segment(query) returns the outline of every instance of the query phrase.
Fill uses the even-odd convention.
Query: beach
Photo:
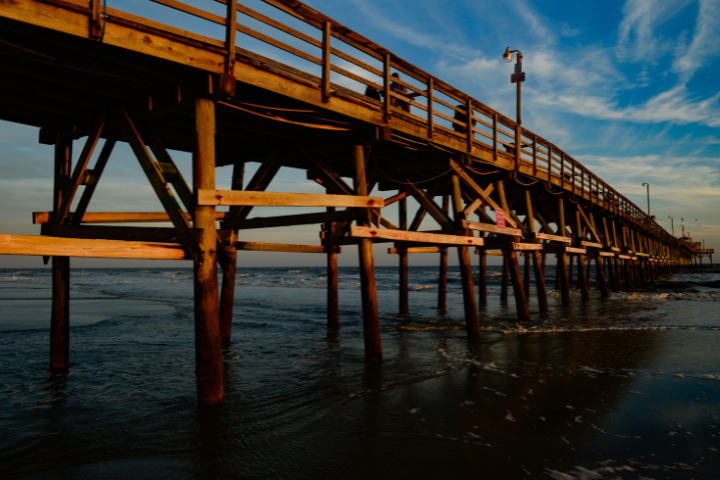
[[[489,267],[489,306],[481,308],[482,341],[471,344],[465,334],[459,269],[450,267],[447,311],[437,311],[438,267],[410,267],[410,317],[397,317],[397,268],[377,267],[378,296],[385,362],[372,366],[364,361],[358,268],[340,267],[340,330],[328,331],[325,324],[325,268],[238,268],[232,345],[224,351],[225,404],[203,409],[196,404],[192,269],[72,269],[70,374],[61,375],[48,372],[50,271],[46,269],[0,270],[0,477],[29,479],[152,478],[624,478],[720,478],[720,289],[707,286],[720,280],[720,269],[693,269],[655,282],[633,292],[614,293],[605,301],[591,284],[591,301],[584,305],[575,289],[570,309],[563,309],[554,290],[554,269],[548,265],[550,315],[541,317],[531,288],[531,322],[518,324],[512,295],[505,306],[500,300],[500,267]]]

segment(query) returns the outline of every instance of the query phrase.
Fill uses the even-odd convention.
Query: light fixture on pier
[[[650,210],[650,203],[649,188],[650,184],[645,182],[641,185],[644,187],[647,187],[647,194],[648,212],[648,216],[650,216],[651,215]]]
[[[508,46],[506,49],[506,51],[503,56],[503,59],[504,63],[509,63],[511,62],[513,57],[512,52]]]

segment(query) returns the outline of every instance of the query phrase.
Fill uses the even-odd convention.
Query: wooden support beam
[[[101,258],[151,259],[164,260],[180,260],[187,258],[181,246],[157,243],[104,240],[18,235],[0,234],[0,255],[29,255],[71,257]]]
[[[388,254],[399,254],[400,250],[406,250],[408,254],[415,254],[436,253],[440,253],[442,249],[441,247],[415,247],[405,248],[399,247],[401,248],[388,248]]]
[[[84,224],[105,223],[154,223],[171,222],[170,216],[165,212],[88,212],[84,214],[80,223]],[[39,224],[52,223],[53,216],[52,212],[33,212],[33,224]],[[68,218],[72,225],[79,225],[74,220],[78,218],[74,212],[70,212]],[[222,220],[226,217],[226,212],[215,212],[215,220]],[[183,216],[188,223],[191,219],[189,213],[183,212]]]
[[[115,138],[108,138],[105,142],[93,170],[94,174],[86,185],[74,213],[67,212],[67,220],[74,225],[79,225],[85,213],[101,177],[116,142]]]
[[[535,209],[533,209],[535,219],[536,218],[537,219],[541,226],[542,230],[545,234],[553,235],[555,233],[544,219],[542,215]]]
[[[66,223],[70,208],[78,188],[85,177],[86,169],[105,124],[105,113],[98,116],[89,134],[83,149],[67,186],[63,194],[63,200],[58,209],[54,219],[55,223],[60,224]]]
[[[567,243],[572,243],[572,239],[568,237],[553,235],[542,233],[535,233],[530,235],[530,239],[537,240],[546,240],[554,242]]]
[[[223,403],[224,391],[222,357],[222,343],[219,316],[219,297],[217,263],[217,238],[214,206],[196,205],[194,215],[194,226],[203,230],[203,236],[199,248],[199,252],[194,261],[195,325],[196,359],[196,369],[199,404],[204,405],[213,405]],[[193,157],[193,182],[195,191],[215,189],[215,101],[198,98],[195,102],[195,149]]]
[[[522,232],[518,229],[512,228],[508,228],[502,229],[497,227],[496,225],[472,221],[467,220],[463,220],[461,225],[463,229],[464,228],[473,230],[493,233],[501,235],[520,236]]]
[[[433,200],[431,195],[426,195],[421,189],[410,183],[406,187],[410,193],[426,212],[430,214],[443,229],[448,229],[452,228],[452,222],[451,220]]]
[[[197,205],[207,205],[220,206],[224,205],[235,206],[284,206],[307,207],[343,207],[366,208],[382,208],[384,204],[382,197],[378,197],[296,193],[244,191],[201,189],[197,191]]]
[[[470,203],[465,209],[464,211],[464,215],[465,219],[469,218],[482,204],[482,200],[480,199],[476,199]]]
[[[400,242],[452,245],[472,245],[481,246],[485,244],[483,238],[430,233],[395,230],[352,226],[350,236],[357,238],[377,238]]]
[[[263,251],[276,252],[299,253],[312,253],[323,254],[328,252],[328,247],[323,246],[305,245],[268,243],[256,242],[247,242],[239,241],[235,243],[236,250],[249,251]],[[341,247],[333,247],[336,249],[336,253],[341,253]]]
[[[484,190],[465,172],[463,168],[451,159],[449,161],[451,167],[458,176],[460,180],[494,210],[502,209],[499,205],[492,200],[488,193]],[[506,215],[506,221],[512,228],[517,228],[516,222],[508,215]],[[497,190],[497,185],[494,186]]]
[[[185,245],[199,245],[202,235],[202,230],[193,228],[166,228],[142,227],[96,226],[77,226],[50,224],[42,224],[41,235],[65,238],[118,240],[163,243],[169,243]]]
[[[493,238],[484,238],[486,249],[503,249],[509,247],[509,246],[518,251],[525,251],[544,250],[547,244],[528,243],[510,242],[506,241],[508,240]]]
[[[246,191],[264,191],[280,169],[281,165],[278,150],[273,150],[263,161],[246,187]],[[253,207],[251,206],[234,206],[230,208],[225,221],[236,220],[243,220],[248,217]]]
[[[319,224],[331,222],[350,221],[355,220],[359,216],[356,212],[350,211],[335,211],[331,212],[327,212],[304,214],[269,217],[258,217],[250,219],[224,222],[223,226],[227,228],[244,230],[250,229],[293,226],[298,225]]]
[[[195,207],[193,193],[184,179],[180,171],[165,148],[157,134],[152,130],[145,128],[143,131],[143,137],[155,157],[165,179],[172,184],[178,196],[188,212],[193,212]]]
[[[119,127],[136,156],[152,187],[168,214],[175,227],[179,228],[191,226],[184,215],[182,210],[174,197],[162,173],[162,169],[152,158],[135,126],[124,109],[121,108],[114,111],[114,116]]]

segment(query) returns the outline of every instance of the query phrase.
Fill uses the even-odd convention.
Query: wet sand
[[[451,288],[448,312],[434,311],[433,271],[411,268],[412,318],[394,317],[397,300],[391,273],[379,280],[385,363],[373,366],[364,364],[359,299],[351,268],[341,273],[347,281],[341,291],[341,330],[331,335],[324,328],[324,294],[321,269],[295,270],[296,283],[278,281],[291,271],[240,273],[234,323],[234,344],[225,351],[226,403],[218,408],[200,409],[195,404],[191,283],[186,272],[127,272],[108,281],[98,272],[75,275],[76,315],[98,320],[72,327],[71,374],[51,376],[47,371],[47,328],[16,328],[25,303],[28,323],[40,322],[43,279],[0,280],[0,477],[5,478],[529,478],[720,478],[720,419],[720,291],[688,283],[715,281],[711,272],[680,276],[642,291],[582,305],[578,298],[570,310],[559,308],[559,299],[551,297],[551,315],[520,326],[513,319],[512,301],[505,307],[493,293],[483,319],[483,340],[471,345],[464,334],[460,291]]]

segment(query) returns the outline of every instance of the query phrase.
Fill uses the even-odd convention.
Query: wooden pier
[[[358,245],[366,359],[372,362],[383,360],[375,280],[373,243],[387,243],[400,262],[399,314],[408,315],[408,262],[413,254],[439,254],[441,276],[437,308],[446,308],[448,251],[456,249],[460,265],[467,336],[472,340],[480,337],[478,305],[487,304],[487,255],[503,256],[503,300],[512,284],[519,321],[549,311],[544,275],[548,254],[556,257],[561,304],[569,306],[572,281],[581,290],[581,302],[589,301],[589,277],[592,263],[602,298],[692,264],[693,249],[669,234],[639,208],[557,146],[350,29],[295,0],[262,0],[268,9],[260,13],[235,0],[208,1],[215,9],[206,11],[172,0],[153,0],[156,4],[187,14],[202,32],[209,26],[222,29],[225,38],[217,39],[103,6],[100,0],[13,0],[0,3],[0,51],[3,88],[0,92],[0,119],[40,127],[40,143],[55,145],[53,211],[35,213],[33,221],[41,226],[41,236],[0,235],[0,254],[52,256],[53,288],[50,349],[52,371],[67,371],[70,351],[69,313],[70,257],[192,260],[194,267],[198,401],[207,405],[223,402],[222,347],[230,343],[237,250],[319,253],[328,256],[328,329],[340,328],[336,259],[344,245]],[[90,203],[117,142],[128,142],[165,211],[155,213],[89,211]],[[317,245],[238,242],[238,231],[292,225],[319,225],[321,238]],[[271,182],[281,168],[303,169],[327,194],[276,192]],[[252,218],[255,206],[318,207],[317,213]],[[169,152],[193,152],[193,179],[185,181]],[[216,166],[233,165],[231,190],[216,189]],[[535,278],[539,312],[529,311],[530,274]],[[171,227],[129,227],[117,223],[168,222]],[[260,165],[253,178],[244,179],[244,166],[252,161]],[[399,208],[399,226],[382,215],[389,208]],[[72,166],[72,150],[82,137],[80,159]],[[408,213],[408,199],[415,199],[420,209]],[[218,264],[223,272],[218,286]]]

